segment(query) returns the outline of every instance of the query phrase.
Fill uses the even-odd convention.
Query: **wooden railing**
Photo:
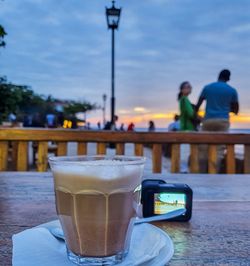
[[[57,145],[57,155],[67,155],[67,142],[77,142],[77,155],[83,155],[88,154],[88,148],[87,143],[92,142],[97,143],[97,147],[96,154],[106,154],[107,143],[115,143],[116,155],[123,155],[125,151],[125,143],[134,143],[134,154],[140,156],[144,154],[144,145],[150,145],[152,148],[152,171],[159,174],[162,170],[162,145],[171,144],[171,172],[176,173],[180,171],[180,144],[190,144],[190,173],[199,173],[199,144],[208,144],[208,173],[216,173],[217,169],[216,165],[217,159],[217,145],[226,145],[226,173],[234,174],[236,171],[235,151],[234,146],[240,144],[244,145],[244,166],[243,173],[250,173],[250,134],[211,133],[184,133],[178,132],[170,133],[153,132],[155,133],[143,132],[126,132],[104,131],[82,131],[78,130],[48,129],[22,129],[13,128],[9,129],[0,129],[0,171],[6,171],[8,168],[8,163],[10,142],[12,147],[12,158],[15,162],[16,171],[28,171],[28,151],[29,153],[28,142],[36,143],[37,149],[37,154],[36,167],[38,171],[46,171],[48,164],[47,160],[48,154],[48,142],[53,140]]]

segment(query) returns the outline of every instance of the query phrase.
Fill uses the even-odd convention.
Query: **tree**
[[[0,77],[0,122],[7,119],[10,113],[16,113],[18,121],[23,121],[24,116],[28,114],[33,115],[38,112],[40,116],[44,121],[46,114],[55,112],[55,108],[56,102],[61,101],[54,98],[50,95],[46,97],[35,93],[29,86],[22,85],[18,85],[8,82],[5,77]],[[98,106],[87,101],[69,101],[66,105],[64,109],[64,114],[67,116],[75,116],[75,114],[81,112],[85,113],[89,111],[98,109]]]
[[[46,102],[42,96],[34,93],[30,87],[23,85],[16,85],[8,82],[5,77],[0,77],[0,121],[7,119],[8,115],[11,113],[16,113],[19,119],[21,120],[25,114],[31,113],[38,112],[42,114],[46,112]]]
[[[5,43],[4,38],[7,34],[3,26],[1,24],[0,26],[0,47],[4,47],[6,45],[6,41]]]
[[[66,115],[74,115],[81,112],[85,113],[89,111],[95,110],[99,108],[96,104],[93,104],[87,101],[71,101],[68,105],[64,107],[64,111]]]
[[[0,24],[0,47],[4,47],[6,45],[6,41],[5,43],[4,38],[7,34],[3,26]]]

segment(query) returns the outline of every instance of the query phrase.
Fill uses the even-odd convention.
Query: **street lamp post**
[[[112,31],[112,44],[111,63],[111,122],[113,126],[115,123],[115,30],[117,30],[119,26],[119,22],[121,13],[121,8],[116,8],[115,5],[115,1],[112,1],[112,6],[111,8],[107,8],[106,6],[106,14],[108,29],[111,29]]]
[[[103,94],[102,98],[103,96],[103,110],[102,108],[103,112],[103,127],[105,127],[106,121],[106,105],[107,95],[105,94]]]

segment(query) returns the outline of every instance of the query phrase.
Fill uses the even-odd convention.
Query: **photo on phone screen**
[[[180,209],[185,208],[186,202],[186,195],[181,193],[167,193],[163,192],[161,193],[155,193],[154,196],[154,214],[163,214],[167,213],[171,211]]]

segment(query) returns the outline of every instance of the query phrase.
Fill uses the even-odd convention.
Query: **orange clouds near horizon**
[[[155,122],[156,127],[161,128],[167,128],[169,124],[173,121],[174,115],[177,113],[173,111],[167,113],[155,112],[151,112],[148,110],[141,108],[143,107],[138,107],[133,110],[134,111],[129,111],[121,110],[121,112],[118,112],[119,119],[118,122],[118,128],[121,123],[125,123],[125,128],[129,123],[133,122],[137,128],[147,128],[148,126],[148,122],[151,120]],[[234,128],[250,129],[250,113],[245,113],[243,112],[238,115],[237,116],[232,114],[230,116],[231,127]],[[101,121],[100,116],[92,116],[94,117],[89,117],[88,121],[93,125],[94,125],[99,121]],[[204,116],[204,112],[200,112],[200,115]]]

